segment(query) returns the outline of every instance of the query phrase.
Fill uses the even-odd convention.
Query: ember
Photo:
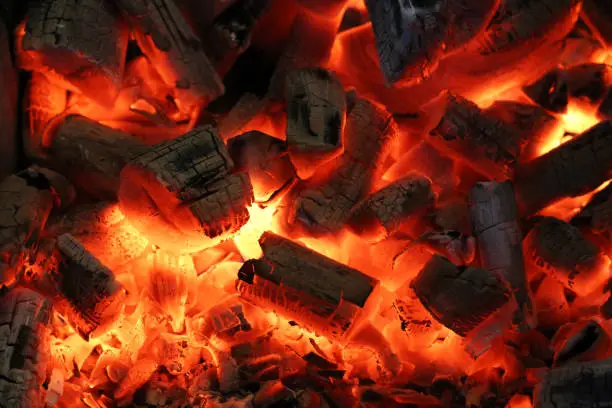
[[[474,407],[545,408],[612,407],[612,60],[612,7],[607,0],[36,0],[21,4],[8,0],[0,8],[0,407],[118,408],[123,407]]]

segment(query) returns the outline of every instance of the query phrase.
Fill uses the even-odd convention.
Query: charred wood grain
[[[612,121],[604,121],[593,127],[574,139],[533,160],[518,167],[515,176],[515,185],[517,201],[521,216],[528,216],[533,214],[565,197],[576,197],[592,191],[612,176]]]
[[[428,178],[417,173],[413,173],[392,183],[368,196],[353,208],[348,225],[359,233],[363,233],[384,230],[384,234],[391,234],[399,229],[402,223],[412,217],[418,217],[424,215],[426,210],[434,203],[435,196],[432,190],[432,183]]]
[[[608,278],[605,268],[606,263],[599,247],[585,237],[577,227],[558,219],[551,217],[544,217],[530,232],[526,237],[524,243],[525,256],[536,269],[550,275],[570,289],[583,296],[587,295],[599,287],[601,287]]]
[[[17,83],[17,73],[12,61],[10,32],[7,28],[4,23],[0,21],[0,120],[0,127],[1,131],[0,136],[0,178],[4,178],[13,172],[17,165],[18,150],[17,133],[17,100],[18,96]]]
[[[266,201],[282,188],[290,183],[295,177],[295,170],[288,153],[286,145],[283,141],[258,131],[251,131],[231,139],[227,143],[229,153],[235,164],[235,170],[239,172],[247,172],[252,182],[254,195],[258,201]]]
[[[155,66],[165,82],[169,85],[176,88],[178,98],[188,105],[194,105],[211,101],[224,93],[224,88],[221,80],[217,74],[204,50],[200,40],[190,27],[173,0],[117,0],[118,6],[131,22],[135,29],[137,42],[143,52]]]
[[[379,282],[356,270],[332,260],[299,244],[269,232],[265,232],[259,241],[263,251],[263,258],[246,262],[239,273],[238,289],[242,296],[256,305],[274,310],[285,317],[293,319],[305,326],[333,337],[347,336],[351,328],[360,315],[368,299]]]
[[[59,75],[75,89],[106,105],[112,105],[122,83],[128,39],[128,29],[108,2],[96,0],[79,1],[75,0],[44,0],[33,4],[27,16],[25,30],[21,43],[22,50],[21,63],[22,68],[33,70],[47,69],[51,74]]]
[[[250,179],[246,173],[231,174],[234,164],[224,144],[213,127],[205,126],[196,129],[176,139],[156,145],[132,160],[122,171],[119,197],[122,209],[132,224],[154,243],[169,250],[193,252],[216,244],[238,230],[250,218],[246,207],[254,200]]]
[[[553,369],[547,373],[541,383],[537,385],[534,391],[534,408],[569,408],[577,406],[592,407],[605,407],[612,404],[612,395],[609,388],[612,380],[612,358],[594,361],[574,363]]]
[[[412,282],[411,286],[422,303],[439,322],[461,336],[465,335],[508,301],[510,294],[503,282],[487,271],[476,267],[456,266],[447,259],[435,254]]]
[[[612,5],[605,0],[583,0],[581,17],[595,34],[598,39],[604,46],[608,47],[612,46],[612,28],[610,25],[610,21],[612,21]]]
[[[480,261],[482,268],[507,283],[511,289],[519,308],[517,317],[530,326],[535,322],[530,319],[534,318],[525,269],[522,244],[522,235],[517,218],[517,210],[513,187],[510,181],[501,183],[493,182],[479,182],[472,187],[469,194],[469,214],[472,233],[476,239]]]
[[[50,301],[39,294],[28,289],[16,288],[0,298],[0,353],[0,406],[4,408],[41,408],[45,406],[45,390],[43,386],[46,376],[47,364],[49,357],[49,334],[50,330],[48,326],[52,305]]]
[[[148,148],[145,144],[131,135],[111,128],[79,115],[69,115],[58,125],[49,148],[49,156],[47,161],[56,169],[69,176],[74,183],[94,196],[103,199],[116,199],[120,181],[120,173],[123,167],[135,156],[143,153]]]
[[[429,134],[429,140],[436,147],[452,156],[458,156],[463,162],[477,171],[493,178],[502,180],[512,176],[516,162],[524,145],[520,132],[511,125],[482,110],[474,103],[458,95],[448,94],[446,110],[440,122]]]

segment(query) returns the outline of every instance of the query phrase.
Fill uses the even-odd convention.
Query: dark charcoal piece
[[[423,215],[427,208],[431,206],[435,199],[431,182],[428,178],[418,174],[411,174],[394,182],[372,194],[358,204],[351,213],[349,224],[353,230],[359,233],[363,233],[384,231],[383,235],[395,232],[405,220],[413,216]]]
[[[528,97],[535,103],[550,111],[562,113],[566,111],[569,98],[569,93],[566,81],[566,72],[560,68],[555,68],[536,81],[524,87],[523,90]]]
[[[604,120],[612,120],[612,85],[608,89],[607,93],[600,105],[598,111],[598,115]]]
[[[465,335],[508,301],[510,294],[503,282],[485,270],[474,267],[459,267],[453,264],[447,259],[435,254],[412,282],[411,286],[423,304],[439,322],[461,336]]]
[[[254,94],[249,93],[245,93],[235,104],[229,112],[222,118],[220,120],[218,124],[219,133],[223,140],[227,140],[237,136],[248,123],[266,110],[269,102],[266,98],[262,99]]]
[[[476,251],[476,242],[474,237],[463,235],[459,231],[449,230],[443,231],[427,231],[418,238],[418,242],[423,244],[431,251],[447,258],[453,263],[457,265],[468,265],[472,263],[475,257]]]
[[[409,81],[414,81],[427,76],[433,71],[446,52],[465,44],[484,29],[491,19],[499,4],[498,0],[475,1],[471,0],[449,1],[441,0],[417,3],[393,0],[366,0],[375,36],[381,69],[387,81],[393,83],[405,78]]]
[[[511,125],[483,111],[474,103],[458,95],[448,94],[446,111],[441,121],[430,133],[429,141],[437,148],[453,156],[457,156],[466,164],[478,171],[493,178],[502,180],[512,176],[516,162],[520,155],[524,143],[520,132]]]
[[[553,369],[547,373],[541,383],[537,385],[534,391],[534,408],[564,408],[587,407],[607,407],[612,406],[612,394],[609,389],[612,381],[612,359],[574,363]]]
[[[600,123],[574,139],[531,161],[516,168],[515,185],[518,206],[521,216],[529,216],[566,197],[576,197],[590,192],[612,177],[612,121],[605,121]]]
[[[567,70],[566,81],[568,90],[570,97],[586,99],[594,104],[600,102],[605,95],[607,91],[608,84],[612,83],[612,67],[606,64],[588,63],[575,66]]]
[[[610,337],[597,321],[593,320],[567,324],[559,329],[553,338],[552,342],[556,351],[554,357],[554,366],[561,366],[570,362],[594,360],[605,357],[611,344]]]
[[[247,172],[252,182],[254,195],[257,201],[266,201],[275,193],[292,181],[295,177],[295,169],[289,157],[286,144],[280,140],[258,131],[251,131],[231,139],[227,143],[229,153],[235,164],[235,170],[239,172]]]
[[[581,228],[585,228],[594,233],[602,235],[612,242],[612,184],[609,184],[606,188],[595,194],[591,199],[571,221],[571,224]]]
[[[1,92],[0,101],[0,129],[2,129],[0,136],[0,178],[4,178],[14,171],[17,164],[18,153],[17,152],[17,119],[18,115],[17,110],[17,74],[12,62],[11,53],[11,42],[8,30],[4,23],[0,20],[0,88]]]
[[[284,316],[316,331],[335,337],[342,337],[347,335],[354,323],[358,318],[370,295],[379,282],[356,270],[332,260],[299,244],[269,232],[265,232],[259,241],[263,251],[263,258],[245,264],[239,273],[238,290],[244,298],[261,307],[269,308]]]
[[[341,82],[332,72],[319,68],[296,70],[287,76],[285,88],[285,97],[287,105],[287,143],[291,151],[298,153],[324,153],[338,150],[342,145],[342,136],[346,115],[346,98]]]
[[[187,105],[206,103],[223,94],[224,88],[221,80],[215,71],[204,51],[201,43],[177,7],[173,0],[152,0],[144,2],[137,0],[116,0],[117,4],[121,10],[129,19],[134,27],[139,47],[157,69],[165,82],[172,87],[176,87],[178,99]]]
[[[16,408],[44,408],[46,390],[42,387],[45,380],[50,342],[48,336],[50,330],[48,326],[52,303],[37,293],[27,289],[17,288],[0,297],[0,363],[0,406]]]
[[[116,199],[120,181],[120,173],[123,167],[129,162],[131,158],[146,151],[148,147],[138,139],[126,133],[105,126],[79,115],[72,115],[65,118],[58,127],[49,150],[50,155],[48,162],[59,171],[70,176],[73,182],[91,194],[99,198],[112,200]]]
[[[603,285],[609,278],[605,267],[606,261],[598,246],[585,238],[578,228],[561,220],[551,217],[544,217],[533,228],[526,237],[524,243],[524,252],[526,257],[533,266],[539,270],[552,276],[568,288],[583,296],[587,295]]]
[[[177,252],[194,252],[216,244],[228,237],[248,221],[249,215],[247,208],[253,201],[252,187],[247,173],[231,174],[234,165],[224,144],[213,127],[205,126],[196,129],[176,139],[156,145],[141,155],[134,158],[122,171],[119,195],[122,210],[134,226],[152,242],[165,249]]]
[[[529,295],[522,248],[522,234],[517,219],[517,211],[513,188],[511,182],[507,181],[503,183],[489,182],[480,182],[475,184],[470,191],[469,198],[469,210],[472,235],[476,237],[481,266],[490,273],[509,284],[519,307],[519,315],[529,326],[536,324],[528,319],[534,318],[531,302]]]
[[[56,272],[52,274],[51,278],[58,292],[57,306],[60,311],[67,315],[68,319],[83,338],[87,340],[92,333],[101,326],[111,323],[117,317],[127,293],[120,283],[116,281],[113,272],[102,264],[75,239],[70,234],[65,234],[57,238],[57,248],[59,252],[57,256],[58,267]]]
[[[96,0],[44,0],[34,4],[27,16],[25,31],[22,41],[23,51],[20,64],[26,70],[46,70],[56,75],[60,75],[75,88],[104,104],[111,106],[122,84],[124,67],[128,38],[128,29],[108,2]]]
[[[603,45],[608,47],[608,48],[612,46],[612,27],[610,23],[612,20],[612,4],[607,0],[584,0],[583,3],[581,16],[591,30]]]

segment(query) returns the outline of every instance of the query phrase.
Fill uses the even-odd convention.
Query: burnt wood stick
[[[266,134],[256,131],[251,131],[231,139],[227,143],[228,151],[235,164],[235,170],[239,172],[247,172],[253,185],[254,198],[258,201],[265,201],[269,199],[277,192],[290,183],[297,176],[287,150],[286,144],[282,141]]]
[[[412,173],[371,194],[355,206],[351,212],[348,225],[355,231],[361,234],[366,233],[373,233],[377,236],[391,234],[399,229],[402,223],[412,217],[419,217],[425,215],[426,210],[435,202],[435,196],[432,190],[432,183],[428,178],[417,173]]]
[[[141,155],[134,158],[122,171],[119,198],[122,209],[132,224],[153,243],[165,249],[177,252],[194,252],[217,244],[236,231],[248,221],[249,215],[246,207],[254,201],[251,183],[247,174],[231,174],[234,165],[224,144],[213,127],[204,125],[176,139],[156,145]]]
[[[612,21],[612,5],[605,0],[583,0],[581,17],[597,38],[604,46],[608,48],[612,46],[612,28],[610,25],[610,21]]]
[[[50,340],[49,335],[50,330],[49,323],[52,306],[50,301],[32,290],[21,288],[17,288],[0,297],[0,356],[0,406],[20,408],[41,408],[45,406],[45,397],[46,391],[43,386],[46,376]]]
[[[604,283],[609,279],[606,266],[606,262],[600,248],[594,243],[585,238],[578,228],[561,220],[551,217],[543,217],[532,229],[524,240],[524,253],[529,263],[537,270],[550,275],[567,287],[581,296],[585,296],[597,289],[603,287]]]
[[[209,102],[224,93],[224,86],[204,51],[200,40],[195,34],[177,7],[173,0],[115,0],[119,7],[131,22],[134,27],[137,41],[141,49],[158,71],[163,80],[170,86],[176,88],[178,99],[187,105],[196,105]]]
[[[25,33],[21,41],[22,54],[20,56],[20,67],[29,70],[45,70],[54,75],[58,75],[74,89],[103,104],[111,106],[122,84],[129,30],[108,2],[96,0],[44,0],[37,3],[31,8],[26,20]]]
[[[57,127],[48,150],[49,154],[47,161],[51,166],[64,174],[68,174],[73,182],[91,194],[98,198],[111,200],[116,199],[120,181],[120,173],[122,169],[134,156],[144,153],[148,147],[142,142],[131,135],[100,124],[82,116],[76,115],[69,115]]]
[[[259,241],[263,251],[263,258],[249,261],[243,265],[239,273],[238,289],[242,297],[259,306],[272,309],[286,318],[294,319],[306,327],[336,338],[348,336],[352,327],[362,313],[368,299],[379,282],[356,270],[332,260],[299,244],[269,232],[265,232]]]
[[[410,285],[422,303],[429,311],[436,320],[459,335],[464,336],[475,327],[507,302],[510,297],[510,293],[503,282],[487,271],[473,266],[456,266],[447,259],[438,255],[434,255],[423,268]]]
[[[522,245],[522,235],[517,218],[517,210],[513,187],[510,180],[502,183],[492,182],[478,182],[471,188],[468,199],[470,223],[473,235],[476,239],[481,266],[490,273],[506,282],[510,287],[519,308],[517,317],[531,327],[534,323],[530,319],[535,318],[529,293],[525,269]]]
[[[387,81],[393,84],[405,78],[405,82],[415,82],[431,74],[444,54],[468,42],[482,31],[489,22],[500,4],[499,0],[476,1],[472,0],[453,1],[441,0],[415,5],[409,2],[400,2],[393,0],[365,0],[369,12],[378,50],[380,67]]]
[[[514,181],[519,212],[522,216],[529,216],[566,197],[576,197],[590,192],[612,177],[612,121],[605,121],[598,124],[572,140],[529,162],[521,165],[517,168]]]
[[[11,53],[11,45],[10,32],[7,28],[4,23],[0,21],[0,89],[2,93],[0,97],[0,127],[2,131],[0,138],[0,179],[6,177],[14,171],[17,165],[18,152],[17,127],[17,119],[19,114],[17,111],[18,91],[17,86],[18,83],[17,72],[13,64]]]
[[[594,233],[606,237],[612,244],[612,184],[609,184],[606,188],[595,194],[582,210],[571,219],[571,224],[581,228],[585,228]]]
[[[458,95],[447,94],[446,98],[447,102],[446,110],[440,122],[429,134],[429,141],[437,148],[459,159],[475,170],[494,179],[502,180],[513,176],[515,165],[524,144],[521,133],[511,125],[482,110],[474,103]]]
[[[559,113],[566,112],[569,99],[569,93],[567,83],[567,75],[566,71],[560,68],[556,67],[539,78],[523,87],[524,94],[538,105],[549,111]]]
[[[534,408],[570,408],[578,406],[591,407],[604,407],[612,405],[612,396],[609,385],[612,380],[612,359],[573,363],[550,370],[535,388],[534,393]]]
[[[57,238],[56,245],[57,251],[54,256],[57,264],[57,269],[50,272],[50,280],[56,291],[53,296],[59,311],[67,317],[69,321],[83,338],[87,340],[94,331],[112,322],[119,314],[127,293],[121,284],[115,280],[113,272],[104,265],[94,256],[77,240],[69,234],[64,234]]]

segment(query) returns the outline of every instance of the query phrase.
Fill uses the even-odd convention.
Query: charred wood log
[[[195,105],[208,102],[223,94],[224,88],[221,80],[215,71],[203,49],[201,42],[194,33],[177,7],[173,0],[150,0],[143,2],[136,0],[117,0],[120,9],[129,19],[136,30],[136,38],[141,49],[157,69],[162,78],[168,85],[176,88],[178,98],[187,105]]]
[[[476,239],[481,266],[490,273],[508,283],[519,308],[517,317],[529,326],[535,325],[531,319],[535,318],[529,294],[525,269],[522,245],[522,236],[517,219],[517,210],[513,187],[510,181],[501,183],[491,182],[482,182],[474,184],[469,194],[469,206],[470,222],[473,234]]]
[[[508,301],[510,294],[503,283],[488,271],[475,267],[456,266],[447,259],[435,254],[412,282],[411,286],[422,303],[439,322],[459,335],[464,336],[475,327]]]
[[[530,84],[526,85],[523,90],[528,97],[535,103],[547,110],[559,113],[566,111],[569,99],[569,95],[567,83],[566,72],[560,68],[555,68],[543,76]]]
[[[350,330],[359,317],[378,281],[356,270],[332,260],[299,244],[266,231],[259,240],[264,256],[258,260],[252,260],[245,263],[239,273],[238,290],[244,298],[259,306],[272,309],[284,317],[291,318],[311,329],[338,338],[349,335]]]
[[[46,376],[47,362],[49,350],[48,327],[49,319],[52,306],[51,302],[37,293],[27,289],[17,288],[0,298],[0,348],[2,352],[0,356],[0,406],[4,407],[27,408],[41,408],[45,406],[45,392],[43,385]]]
[[[288,185],[295,177],[295,170],[288,153],[284,142],[266,134],[256,131],[252,131],[231,139],[227,143],[229,153],[235,164],[235,170],[239,172],[247,172],[253,184],[254,197],[259,201],[266,201],[282,188]]]
[[[511,125],[483,111],[474,103],[458,95],[448,94],[446,110],[440,122],[429,134],[429,139],[434,146],[454,156],[458,156],[463,162],[477,171],[496,179],[504,179],[512,176],[516,162],[519,157],[524,144],[521,133]]]
[[[612,46],[612,28],[609,23],[612,19],[612,7],[609,2],[602,0],[583,0],[582,11],[581,17],[602,44],[608,47]]]
[[[0,172],[0,178],[4,178],[13,172],[17,164],[17,159],[18,155],[17,148],[17,119],[18,115],[17,108],[17,73],[13,64],[11,54],[11,43],[9,31],[3,22],[0,21],[0,89],[2,93],[0,97],[0,128],[2,132],[0,136]]]
[[[373,233],[378,236],[391,234],[399,229],[402,224],[410,218],[424,215],[426,210],[432,205],[435,199],[431,182],[428,178],[418,174],[411,174],[394,182],[372,194],[363,200],[352,210],[349,221],[349,226],[358,233]]]
[[[605,359],[596,361],[573,363],[565,366],[552,369],[536,387],[534,391],[534,408],[569,408],[578,405],[590,407],[604,407],[612,404],[612,395],[609,390],[612,373],[612,359]]]
[[[535,159],[517,168],[515,179],[516,196],[520,214],[525,217],[533,214],[565,197],[576,197],[592,191],[612,176],[612,121],[605,121],[600,123],[574,139]]]
[[[467,43],[485,28],[493,16],[500,3],[498,0],[476,1],[467,0],[457,1],[449,1],[441,0],[417,4],[387,0],[382,1],[366,0],[366,5],[369,11],[375,36],[381,69],[387,81],[391,83],[397,82],[404,78],[408,81],[414,81],[429,76],[445,53]]]
[[[312,167],[312,161],[320,156],[325,157],[338,151],[342,146],[342,135],[346,118],[347,107],[345,93],[341,83],[335,74],[320,68],[299,69],[286,76],[285,97],[287,105],[287,127],[286,131],[287,141],[293,162]]]
[[[21,59],[21,67],[28,70],[47,70],[50,75],[59,76],[73,88],[106,105],[112,105],[122,83],[128,39],[128,29],[108,3],[92,0],[83,1],[69,0],[45,0],[37,3],[31,9],[26,21],[25,32],[21,41],[22,54]]]
[[[584,237],[578,228],[558,219],[551,217],[544,217],[530,232],[526,237],[524,243],[524,248],[526,256],[532,266],[544,273],[549,274],[568,288],[583,296],[587,295],[603,285],[609,278],[606,269],[606,261],[598,246]]]
[[[156,145],[141,155],[134,158],[122,171],[119,197],[122,209],[132,224],[153,243],[168,250],[179,252],[193,252],[219,243],[246,223],[249,218],[247,207],[253,200],[252,186],[247,174],[230,174],[234,165],[222,140],[218,137],[216,129],[206,126],[194,130],[174,140]]]
[[[134,137],[121,131],[113,129],[81,116],[77,115],[72,115],[65,118],[58,126],[49,148],[49,164],[64,174],[68,174],[73,182],[94,196],[104,199],[116,199],[119,187],[121,169],[135,156],[141,154],[147,149],[146,145]]]

